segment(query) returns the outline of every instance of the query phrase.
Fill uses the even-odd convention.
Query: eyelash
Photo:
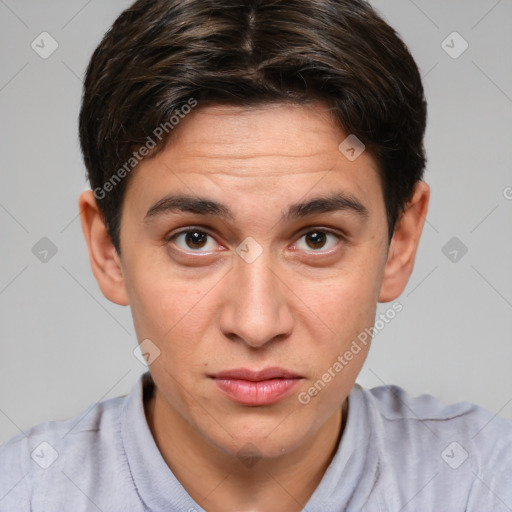
[[[210,237],[215,239],[215,237],[208,232],[208,230],[199,226],[190,226],[185,229],[180,230],[179,232],[173,233],[169,235],[165,238],[165,243],[170,243],[180,235],[189,233],[194,232],[198,232],[206,235]],[[346,237],[337,232],[327,228],[311,227],[300,235],[297,240],[299,240],[305,236],[311,233],[318,232],[325,233],[333,236],[339,240],[337,241],[346,242]],[[308,252],[317,253],[323,253],[332,252],[332,249],[328,251],[316,250],[312,249],[312,250]],[[188,252],[178,249],[182,252],[185,252],[186,254],[195,253],[200,254],[202,251],[192,251]]]

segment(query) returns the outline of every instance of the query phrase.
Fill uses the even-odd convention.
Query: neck
[[[345,426],[348,406],[347,399],[343,404],[318,431],[305,440],[296,450],[273,459],[244,459],[244,465],[236,455],[229,454],[215,446],[198,433],[175,411],[171,409],[156,387],[154,394],[145,401],[145,411],[148,425],[165,462],[190,496],[208,512],[223,512],[227,510],[261,512],[275,509],[278,502],[280,512],[298,512],[302,510],[319,484],[337,449]]]

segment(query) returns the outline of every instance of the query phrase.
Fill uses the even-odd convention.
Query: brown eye
[[[207,252],[210,250],[214,250],[216,244],[211,236],[206,233],[196,229],[189,229],[176,234],[169,238],[168,241],[174,243],[180,249],[184,251],[201,252]],[[206,247],[207,250],[199,250]]]
[[[207,234],[196,231],[190,231],[185,234],[185,242],[189,248],[195,249],[204,247],[207,241]]]
[[[325,243],[326,239],[325,233],[324,233],[320,231],[315,231],[305,235],[306,237],[306,242],[309,247],[313,249],[315,249],[322,248]]]
[[[317,229],[319,230],[313,230],[306,233],[301,237],[297,243],[297,247],[303,250],[317,252],[324,252],[320,249],[326,249],[326,250],[334,248],[339,241],[343,239],[342,236],[330,231]]]

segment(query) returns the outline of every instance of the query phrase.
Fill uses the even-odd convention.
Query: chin
[[[225,430],[218,426],[216,434],[209,428],[204,430],[206,439],[219,450],[229,456],[241,459],[251,458],[258,459],[275,459],[293,451],[304,443],[307,437],[302,421],[300,422],[302,426],[300,431],[296,430],[297,422],[293,425],[284,425],[288,423],[282,419],[273,417],[271,422],[269,417],[263,422],[259,423],[252,418],[250,426],[246,421],[237,424],[224,422]]]

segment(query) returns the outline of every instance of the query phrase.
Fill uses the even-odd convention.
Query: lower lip
[[[215,379],[216,386],[226,395],[233,400],[243,405],[258,406],[270,405],[275,403],[289,395],[297,385],[300,379],[296,378],[292,379],[273,379],[255,382],[251,381],[235,379]]]

